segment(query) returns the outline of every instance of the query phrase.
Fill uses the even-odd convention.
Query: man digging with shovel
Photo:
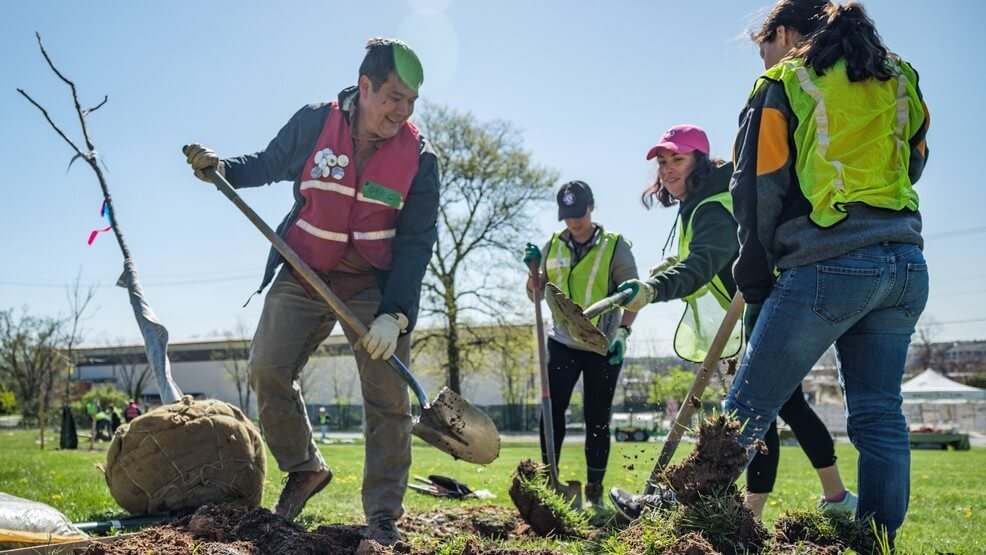
[[[439,188],[438,161],[429,144],[410,121],[424,73],[415,53],[400,40],[375,38],[368,41],[357,84],[340,91],[336,102],[308,105],[297,112],[262,152],[220,160],[214,151],[192,144],[185,153],[198,178],[208,181],[206,169],[213,168],[237,189],[293,180],[296,203],[276,232],[370,330],[362,337],[343,322],[343,329],[355,353],[364,398],[366,451],[362,498],[370,538],[389,546],[401,538],[395,522],[402,516],[411,458],[411,417],[407,386],[387,363],[395,352],[402,361],[409,358],[409,333],[415,324],[422,280],[435,243]],[[272,249],[260,291],[273,280],[251,348],[249,365],[265,439],[280,468],[289,475],[273,512],[292,520],[300,513],[307,500],[331,482],[332,473],[315,444],[297,378],[308,359],[340,318],[288,264],[275,274],[284,257]]]

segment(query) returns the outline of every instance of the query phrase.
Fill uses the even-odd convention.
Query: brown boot
[[[603,487],[601,483],[593,482],[587,482],[584,489],[586,503],[587,507],[596,507],[601,508],[603,505],[602,497],[603,491]]]
[[[292,521],[302,510],[308,500],[323,489],[332,479],[332,472],[328,468],[318,471],[302,471],[289,473],[279,499],[272,512]]]
[[[377,522],[371,523],[368,527],[365,533],[365,537],[378,543],[384,546],[392,546],[403,539],[402,538],[400,531],[393,520],[383,520]]]

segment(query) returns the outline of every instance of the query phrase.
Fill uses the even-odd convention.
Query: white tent
[[[986,400],[986,389],[981,389],[956,382],[929,368],[917,376],[903,384],[901,391],[905,402],[918,403],[960,403]]]

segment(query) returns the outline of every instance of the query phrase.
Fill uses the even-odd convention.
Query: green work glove
[[[679,262],[677,256],[672,256],[665,259],[665,260],[649,269],[649,276],[653,277],[665,271]]]
[[[392,356],[396,349],[399,335],[408,325],[408,319],[404,314],[399,313],[395,314],[381,314],[373,321],[369,329],[359,341],[356,347],[363,347],[374,360],[382,359],[387,360]]]
[[[638,312],[654,300],[656,293],[653,286],[645,282],[638,279],[626,280],[618,286],[618,292],[630,291],[631,295],[624,301],[620,304],[629,311]]]
[[[535,245],[531,243],[527,243],[523,257],[523,261],[525,265],[530,266],[530,262],[535,261],[539,266],[542,257],[540,249]]]
[[[613,365],[617,365],[622,363],[625,355],[627,341],[630,334],[631,333],[629,327],[621,326],[617,329],[616,333],[609,346],[609,363]]]
[[[210,167],[214,168],[222,174],[222,168],[219,157],[214,151],[199,144],[189,144],[185,150],[187,158],[187,163],[193,168],[195,176],[204,182],[211,183],[205,175],[203,170]]]

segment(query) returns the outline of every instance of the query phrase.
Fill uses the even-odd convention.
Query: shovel
[[[534,287],[533,291],[535,308],[537,340],[540,376],[542,418],[549,469],[549,478],[551,487],[569,501],[573,508],[580,509],[582,505],[581,492],[581,484],[577,481],[569,481],[564,485],[559,482],[554,433],[552,405],[547,365],[547,357],[541,308],[541,281],[539,263],[533,259],[530,263],[530,269]],[[557,289],[553,284],[548,283],[546,287]]]
[[[453,391],[444,387],[433,402],[429,402],[427,394],[417,379],[395,354],[387,360],[403,381],[411,387],[421,406],[421,415],[412,428],[412,433],[426,442],[458,459],[477,464],[489,464],[499,456],[500,442],[498,431],[489,417]],[[213,168],[206,168],[204,173],[217,189],[233,202],[272,244],[284,258],[326,302],[340,320],[361,336],[368,330],[364,325],[315,273],[239,196],[225,178]]]
[[[744,308],[744,299],[738,290],[734,295],[716,335],[688,393],[681,405],[662,448],[661,452],[645,486],[644,494],[654,494],[658,487],[658,480],[673,456],[680,442],[682,435],[686,428],[685,423],[689,421],[698,405],[702,395],[710,380],[712,374],[716,369],[721,355]]]
[[[621,305],[632,293],[628,291],[618,292],[591,305],[585,310],[567,296],[557,287],[549,282],[545,287],[546,294],[545,299],[548,305],[555,323],[566,329],[571,337],[582,346],[600,355],[607,355],[609,348],[609,342],[605,334],[592,322],[592,318],[611,311]]]

